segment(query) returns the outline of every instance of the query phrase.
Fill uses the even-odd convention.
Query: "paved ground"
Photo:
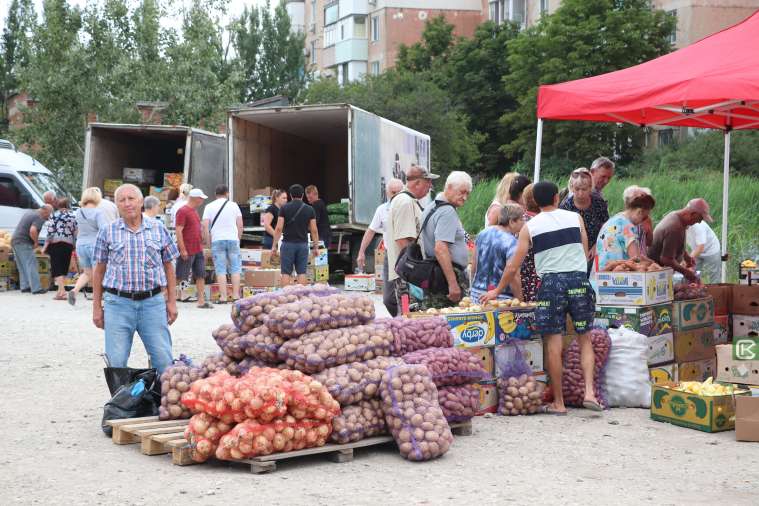
[[[2,329],[0,336],[0,388],[4,401],[0,416],[4,424],[0,460],[0,504],[162,504],[314,504],[551,504],[697,504],[756,505],[759,500],[759,444],[736,443],[732,431],[713,435],[651,421],[646,410],[613,410],[597,417],[583,410],[573,410],[568,417],[543,416],[475,418],[473,437],[458,437],[449,454],[428,464],[403,461],[391,445],[358,451],[353,463],[333,464],[321,456],[284,464],[272,475],[250,475],[244,469],[221,464],[180,467],[171,465],[169,456],[143,457],[136,446],[115,446],[100,432],[99,423],[107,393],[102,373],[103,334],[90,323],[91,305],[86,302],[74,308],[45,296],[23,295],[15,292],[0,294]],[[216,350],[210,331],[229,317],[226,309],[200,310],[183,303],[177,323],[172,328],[175,350],[199,359]],[[142,366],[147,362],[141,344],[136,344],[130,366]]]

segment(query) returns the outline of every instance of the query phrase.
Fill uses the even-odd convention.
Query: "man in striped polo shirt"
[[[94,250],[93,303],[93,321],[96,326],[105,330],[105,351],[111,367],[126,367],[131,350],[134,333],[138,332],[151,361],[159,374],[173,362],[171,336],[168,328],[177,318],[175,295],[176,278],[172,261],[179,256],[179,252],[164,225],[156,220],[144,218],[142,212],[143,196],[135,185],[125,184],[116,189],[114,196],[121,218],[99,231]]]
[[[586,274],[588,251],[587,236],[584,223],[579,214],[559,209],[559,191],[555,184],[543,181],[533,185],[533,196],[542,212],[527,222],[520,233],[517,250],[505,270],[498,286],[481,297],[482,304],[494,299],[508,286],[514,276],[519,274],[521,265],[529,249],[533,248],[537,273],[541,280],[537,295],[536,326],[546,342],[548,351],[547,361],[554,401],[546,411],[555,414],[566,414],[562,390],[562,337],[566,330],[566,319],[567,313],[572,317],[581,351],[581,360],[585,385],[584,407],[598,411],[602,409],[594,394],[594,354],[589,332],[594,319],[595,296]]]

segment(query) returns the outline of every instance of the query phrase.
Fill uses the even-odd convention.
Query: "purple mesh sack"
[[[233,304],[231,311],[232,322],[244,333],[254,328],[265,324],[271,311],[277,307],[298,301],[302,297],[311,295],[324,296],[338,293],[337,289],[324,284],[316,284],[309,286],[293,285],[271,292],[264,292],[246,298],[240,299]]]
[[[392,330],[394,339],[393,354],[397,356],[401,356],[407,353],[423,349],[437,347],[448,348],[453,346],[453,338],[447,320],[443,317],[434,316],[421,318],[383,318],[375,321],[387,322]]]
[[[190,389],[190,386],[193,381],[206,377],[200,367],[194,366],[189,358],[185,355],[181,354],[179,359],[175,359],[172,365],[166,368],[160,377],[161,387],[161,403],[159,407],[159,420],[169,420],[189,418],[193,415],[180,401],[181,395]]]
[[[253,329],[243,336],[241,342],[242,348],[245,354],[266,363],[275,365],[281,362],[278,356],[278,352],[284,341],[281,337],[273,333],[265,326],[261,326]]]
[[[374,303],[369,297],[338,294],[321,297],[313,295],[302,297],[296,302],[277,307],[271,311],[266,324],[270,330],[285,339],[295,339],[304,334],[325,330],[354,326],[364,324],[374,319],[375,314]]]
[[[387,433],[386,422],[381,408],[381,404],[378,399],[360,401],[358,404],[342,407],[341,414],[332,419],[332,424],[333,430],[330,436],[330,441],[340,444],[358,441],[362,439]]]
[[[479,390],[475,384],[468,385],[448,386],[438,387],[438,401],[447,421],[453,423],[459,423],[471,420],[475,415],[479,408],[480,398]]]
[[[487,379],[489,375],[483,367],[479,358],[473,354],[465,350],[454,348],[429,348],[404,354],[402,358],[407,364],[420,364],[425,365],[431,374],[436,386],[459,385],[473,383]]]
[[[541,411],[543,392],[546,385],[535,380],[531,366],[524,356],[523,345],[519,340],[513,339],[508,342],[514,351],[513,353],[496,353],[496,362],[499,373],[497,380],[497,388],[499,401],[498,406],[498,414],[510,416],[534,414]]]
[[[377,357],[377,358],[360,362],[349,363],[326,369],[311,376],[324,385],[332,396],[336,400],[343,406],[353,405],[365,400],[370,400],[379,397],[379,387],[385,370],[389,367],[404,364],[403,360],[397,357]]]
[[[217,344],[224,354],[235,360],[242,360],[246,355],[245,351],[242,345],[242,340],[245,334],[232,324],[223,324],[212,332],[212,336]]]

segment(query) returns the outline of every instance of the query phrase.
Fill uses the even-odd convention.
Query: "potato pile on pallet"
[[[427,460],[445,454],[452,440],[447,420],[466,421],[477,411],[470,385],[486,374],[475,356],[452,348],[452,339],[446,320],[439,317],[413,319],[393,318],[375,319],[374,304],[368,297],[342,294],[324,284],[305,287],[292,287],[239,300],[232,308],[232,322],[216,329],[212,335],[222,352],[207,358],[200,367],[186,362],[177,363],[162,379],[166,380],[166,405],[161,417],[176,418],[194,414],[185,434],[193,449],[193,459],[203,461],[214,455],[222,460],[235,460],[323,445],[327,442],[346,443],[389,433],[396,439],[404,459]],[[417,362],[408,370],[404,355]],[[188,384],[185,380],[191,374],[197,378]],[[177,390],[182,401],[177,403]]]

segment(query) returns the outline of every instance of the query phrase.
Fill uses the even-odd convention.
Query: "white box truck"
[[[228,140],[229,184],[232,199],[242,206],[247,204],[251,191],[267,187],[286,189],[292,184],[317,185],[321,197],[327,204],[350,200],[348,223],[333,226],[333,240],[340,245],[347,240],[350,244],[351,258],[355,259],[361,238],[377,207],[386,200],[385,189],[387,181],[394,176],[403,179],[403,171],[412,164],[430,168],[430,136],[347,104],[276,107],[242,107],[229,110],[227,136]]]

